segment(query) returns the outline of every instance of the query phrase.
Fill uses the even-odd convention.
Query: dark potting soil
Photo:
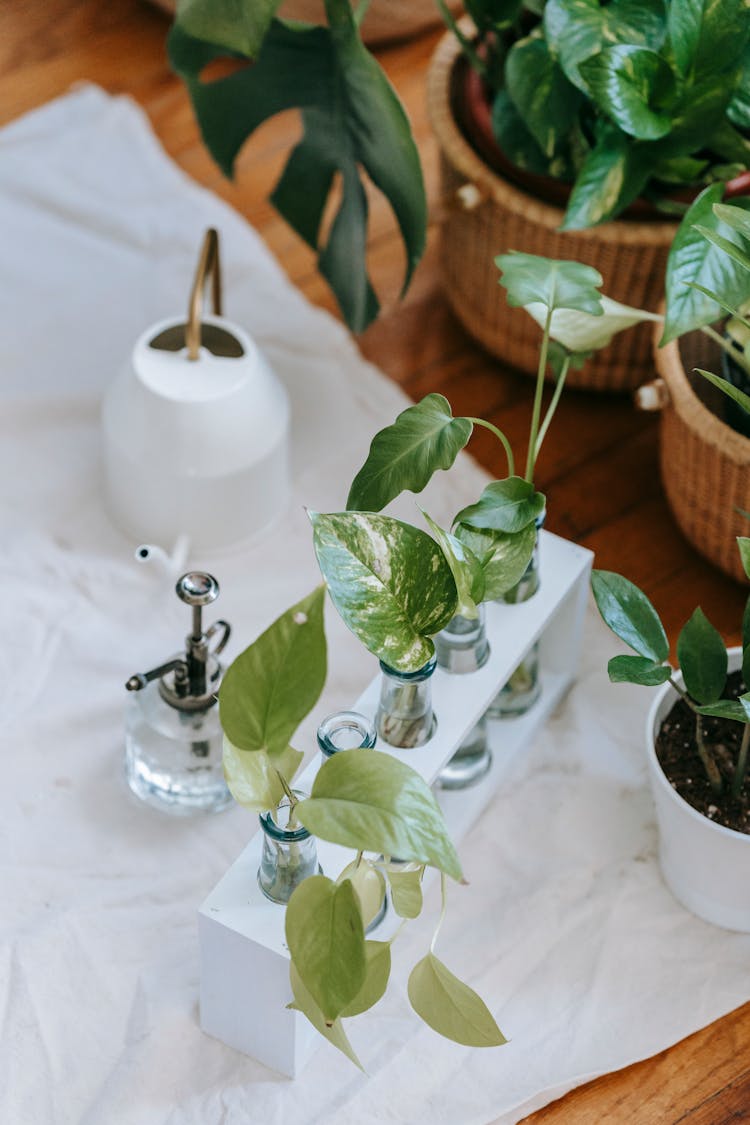
[[[721,772],[725,785],[723,794],[718,798],[711,788],[697,750],[695,738],[695,715],[680,698],[675,704],[664,721],[656,739],[656,754],[663,771],[677,793],[699,812],[716,823],[750,835],[750,769],[746,777],[739,799],[733,798],[730,790],[744,725],[734,721],[705,717],[701,719],[705,741]],[[736,698],[746,690],[740,672],[735,672],[728,677],[725,697]]]

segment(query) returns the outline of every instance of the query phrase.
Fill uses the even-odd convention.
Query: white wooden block
[[[433,699],[438,728],[427,745],[403,751],[378,741],[378,750],[407,761],[430,785],[535,641],[540,639],[541,696],[532,709],[520,717],[487,724],[493,755],[492,768],[475,786],[461,790],[436,790],[452,838],[457,845],[505,778],[519,766],[538,729],[570,688],[579,663],[592,554],[587,550],[542,530],[540,548],[540,590],[529,601],[515,605],[488,603],[486,625],[491,651],[485,667],[470,675],[455,675],[438,668],[433,675]],[[284,908],[265,899],[256,880],[262,844],[260,829],[202,905],[198,914],[201,961],[200,1009],[202,1030],[291,1077],[298,1073],[321,1039],[305,1018],[285,1008],[292,998],[288,975],[289,958],[284,938]],[[324,873],[334,878],[354,856],[349,850],[318,840],[318,859]],[[380,682],[376,677],[352,708],[374,718],[378,702]],[[308,793],[323,759],[318,754],[295,784]],[[384,941],[393,933],[399,921],[391,909],[373,936]]]

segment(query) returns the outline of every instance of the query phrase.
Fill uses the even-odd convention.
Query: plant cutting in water
[[[263,815],[285,801],[287,824],[300,825],[315,837],[354,849],[357,857],[335,879],[321,873],[299,880],[303,856],[290,850],[280,889],[287,898],[285,929],[290,958],[291,1007],[301,1011],[324,1037],[360,1066],[342,1022],[368,1010],[384,995],[390,975],[392,942],[366,939],[365,930],[381,909],[387,881],[394,910],[404,923],[422,913],[422,880],[427,866],[441,872],[442,910],[429,950],[410,972],[408,993],[413,1009],[430,1027],[450,1039],[471,1046],[499,1046],[506,1041],[483,1000],[436,957],[434,949],[446,906],[446,876],[462,882],[461,865],[432,792],[418,773],[390,755],[366,748],[335,752],[320,768],[308,797],[293,790],[293,780],[304,755],[289,744],[298,726],[318,699],[326,679],[327,655],[323,613],[325,592],[323,585],[279,617],[227,670],[219,694],[220,718],[225,733],[224,766],[229,789],[240,804]]]
[[[741,794],[747,773],[750,746],[750,691],[735,699],[725,698],[728,660],[726,647],[720,635],[700,608],[696,609],[679,634],[677,652],[682,685],[675,680],[675,670],[668,661],[669,645],[661,620],[648,598],[630,581],[615,573],[595,570],[592,575],[592,587],[599,612],[608,626],[636,654],[615,656],[608,663],[609,680],[652,686],[670,683],[691,712],[694,724],[694,742],[714,798],[719,802],[723,799],[738,800]],[[710,743],[705,736],[704,719],[708,717],[733,721],[744,725],[737,757],[733,761],[723,745]],[[750,678],[750,599],[744,613],[742,678],[746,686]],[[750,578],[750,538],[738,540],[744,567]]]

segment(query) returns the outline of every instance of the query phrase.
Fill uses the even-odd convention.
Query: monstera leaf
[[[444,627],[456,611],[457,603],[456,583],[443,553],[433,539],[423,531],[385,515],[351,512],[324,515],[311,512],[310,517],[314,530],[314,547],[321,571],[327,582],[331,598],[345,623],[369,650],[390,666],[404,672],[415,671],[423,666],[435,652],[430,636]]]
[[[378,302],[368,276],[365,261],[368,205],[360,173],[363,169],[389,201],[398,222],[406,251],[405,289],[425,246],[426,202],[419,158],[402,106],[378,63],[362,44],[348,0],[327,0],[328,28],[273,20],[261,35],[274,4],[221,4],[215,29],[209,14],[208,0],[190,0],[181,11],[169,38],[170,63],[186,84],[207,147],[226,175],[231,175],[237,155],[247,138],[267,119],[292,107],[302,111],[303,137],[294,149],[271,199],[284,218],[318,254],[318,267],[333,289],[349,327],[361,332],[378,313]],[[227,56],[252,58],[254,64],[212,81],[204,81],[201,74],[211,62]],[[342,194],[327,236],[320,233],[323,216],[336,176],[340,177]]]

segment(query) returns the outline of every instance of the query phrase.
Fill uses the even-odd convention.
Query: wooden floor
[[[289,142],[299,134],[297,120],[288,114],[264,126],[242,156],[237,184],[226,183],[203,151],[183,87],[170,73],[165,58],[166,18],[141,0],[2,0],[0,7],[0,124],[64,92],[75,81],[90,80],[113,92],[127,92],[144,106],[166,150],[187,172],[234,204],[263,235],[292,279],[312,301],[335,311],[331,296],[316,273],[312,254],[281,222],[265,198],[282,167]],[[658,606],[674,645],[678,630],[698,603],[732,644],[737,642],[745,592],[704,562],[681,537],[670,516],[658,481],[657,420],[637,413],[627,399],[572,392],[564,399],[538,467],[538,485],[548,496],[548,528],[595,550],[599,567],[619,570],[641,585]],[[465,335],[441,296],[436,250],[438,223],[431,225],[428,250],[405,302],[397,302],[403,258],[386,204],[372,199],[371,269],[385,312],[360,340],[362,352],[415,398],[433,390],[446,394],[457,412],[483,416],[503,425],[520,454],[529,417],[531,385],[527,378],[506,370]],[[527,1119],[535,1124],[610,1125],[713,1125],[750,1119],[750,1004],[658,1056],[585,1086]],[[424,161],[433,213],[437,212],[436,152],[427,122],[424,101],[424,72],[438,36],[433,33],[413,43],[380,51],[380,59],[406,104]],[[470,448],[489,471],[504,472],[497,442],[481,431]]]

